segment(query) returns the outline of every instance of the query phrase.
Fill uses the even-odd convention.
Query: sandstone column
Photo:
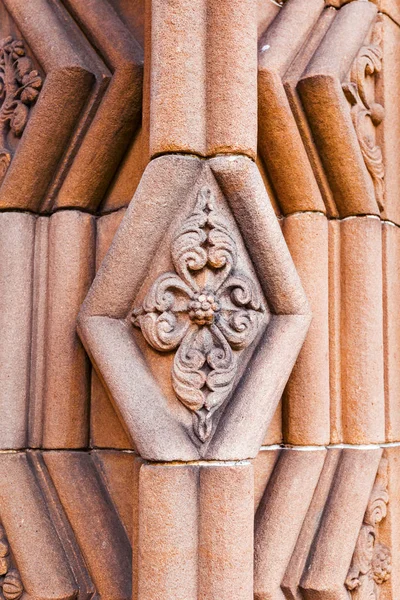
[[[79,325],[80,335],[143,461],[138,478],[137,526],[134,534],[133,597],[142,600],[253,599],[254,474],[250,460],[256,456],[305,336],[310,320],[307,302],[254,159],[257,152],[257,6],[253,0],[221,0],[179,1],[150,0],[147,5],[143,138],[150,160],[131,204],[81,310]]]

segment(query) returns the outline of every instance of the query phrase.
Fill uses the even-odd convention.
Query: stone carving
[[[381,462],[359,535],[349,572],[344,585],[351,593],[352,600],[379,600],[379,586],[390,578],[391,570],[391,552],[389,548],[378,541],[378,525],[386,516],[389,499],[388,488],[388,461],[384,458]]]
[[[29,116],[29,108],[36,100],[42,85],[42,79],[37,70],[33,69],[32,61],[26,54],[24,42],[10,36],[0,41],[0,99],[1,103],[0,112],[0,179],[4,177],[11,162],[12,150],[7,143],[7,137],[10,130],[18,137],[22,135]]]
[[[383,55],[382,44],[382,21],[377,21],[374,27],[370,44],[362,47],[355,60],[352,67],[349,80],[343,84],[343,89],[346,96],[351,105],[351,115],[365,164],[373,181],[376,200],[380,210],[384,210],[384,195],[385,191],[384,174],[384,167],[382,151],[371,133],[371,123],[376,127],[381,123],[384,117],[384,107],[373,99],[368,89],[368,77],[372,77],[381,72]]]
[[[1,598],[7,600],[20,600],[24,590],[18,570],[12,567],[9,544],[6,536],[4,528],[0,525],[0,587],[2,591]]]
[[[254,339],[260,326],[264,312],[261,301],[261,296],[254,282],[246,276],[236,272],[237,256],[237,247],[228,224],[214,207],[212,190],[204,186],[199,192],[195,208],[174,236],[171,247],[171,255],[176,272],[168,272],[159,276],[148,292],[142,306],[134,310],[132,316],[133,324],[140,327],[147,342],[155,349],[161,352],[176,351],[172,369],[172,384],[178,399],[190,410],[194,412],[194,431],[202,443],[210,437],[212,429],[212,416],[232,391],[237,370],[237,362],[234,352],[248,347]]]

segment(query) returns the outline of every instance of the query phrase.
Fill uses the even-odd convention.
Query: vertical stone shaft
[[[205,157],[216,154],[243,154],[255,159],[257,134],[257,4],[252,0],[147,0],[146,48],[144,104],[144,127],[150,158],[171,152],[190,153]],[[137,537],[138,566],[134,571],[133,593],[135,600],[203,600],[253,600],[253,520],[254,488],[252,466],[248,463],[172,465],[147,463],[140,468],[139,519]]]
[[[145,119],[149,137],[149,152],[151,157],[170,152],[187,152],[207,156],[218,153],[246,154],[252,158],[256,157],[257,125],[257,3],[251,0],[148,0],[147,14],[146,41],[147,72],[145,76],[147,84],[145,103]]]
[[[247,462],[229,464],[174,465],[144,464],[140,470],[139,497],[139,520],[135,551],[138,556],[138,565],[134,575],[134,600],[219,600],[227,598],[234,600],[253,600],[253,507],[254,499],[253,466]]]

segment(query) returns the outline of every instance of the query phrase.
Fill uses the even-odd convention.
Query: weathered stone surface
[[[98,447],[130,449],[132,445],[116,413],[104,387],[94,369],[92,370],[91,377],[90,429],[91,433],[91,446]],[[96,234],[96,271],[99,268],[125,213],[124,209],[100,217],[97,221]]]
[[[137,593],[137,599],[155,600],[162,597],[168,600],[195,600],[199,598],[214,600],[227,597],[237,600],[251,600],[253,587],[253,470],[249,462],[228,466],[211,464],[206,466],[184,465],[179,466],[143,465],[140,470],[138,556],[139,554]]]
[[[28,4],[24,2],[5,1],[4,4],[40,66],[39,76],[44,80],[39,97],[8,170],[0,191],[0,207],[7,208],[49,211],[54,208],[72,207],[96,210],[99,205],[140,120],[142,81],[142,51],[134,36],[106,0],[100,0],[83,5],[73,0],[65,8],[50,4],[43,0],[34,0]],[[4,38],[10,34],[5,19],[2,34]]]
[[[383,263],[383,324],[384,358],[385,406],[386,440],[393,443],[400,439],[400,413],[399,406],[400,374],[397,366],[400,353],[400,326],[397,316],[397,301],[400,282],[399,272],[400,250],[400,232],[399,228],[390,223],[384,223],[382,227],[382,239],[383,249],[382,253]]]
[[[268,482],[256,515],[255,530],[255,584],[254,597],[258,600],[282,599],[299,600],[303,598],[318,599],[343,598],[377,597],[381,590],[383,598],[392,584],[392,554],[390,537],[393,533],[390,518],[390,501],[392,489],[397,485],[397,472],[396,458],[378,448],[348,449],[308,450],[282,449],[277,460],[270,451],[263,451],[276,460],[273,472],[266,473]]]
[[[57,492],[59,499],[74,532],[78,544],[95,586],[101,596],[110,600],[117,595],[127,599],[131,597],[131,550],[128,538],[114,507],[110,502],[106,491],[100,481],[89,454],[80,452],[50,452],[44,454],[44,461]]]
[[[328,312],[329,294],[328,263],[328,224],[324,214],[304,213],[287,217],[283,223],[283,232],[297,269],[301,278],[312,309],[313,319],[307,337],[285,390],[284,403],[284,442],[297,445],[319,445],[328,444],[330,440],[330,401],[329,378],[329,347]]]
[[[226,460],[252,457],[257,453],[309,324],[308,305],[257,169],[249,159],[233,157],[216,158],[203,165],[197,158],[163,157],[151,162],[81,311],[80,322],[81,335],[136,446],[144,458],[185,460],[206,457]],[[198,283],[185,264],[193,252],[203,256],[198,240],[205,234],[201,222],[208,217],[208,210],[211,214],[209,222],[213,236],[209,258],[194,267],[210,279]],[[201,369],[207,357],[200,336],[208,330],[216,351],[223,352],[225,362],[220,364],[207,358],[213,401],[204,396]],[[204,302],[213,293],[217,301],[214,309],[218,314],[214,323],[214,313],[200,317],[190,308],[205,284]],[[224,403],[255,348],[254,339],[260,345],[253,357],[251,374],[225,407]],[[233,307],[248,323],[237,328],[225,299],[224,289],[232,289]],[[126,375],[135,368],[141,383],[146,379],[153,390],[143,407],[142,396],[146,391]],[[169,222],[186,196],[193,207],[180,213],[180,226]],[[193,349],[205,356],[197,367],[188,363],[185,354]],[[175,309],[174,289],[187,296],[186,303]],[[250,251],[256,275],[249,269],[246,250],[240,250],[244,242]],[[140,350],[150,368],[131,360]],[[207,260],[214,261],[217,275],[207,274]],[[177,349],[172,365],[169,357],[160,353]],[[141,333],[126,327],[127,320],[140,327]],[[185,237],[193,226],[196,233],[194,239]],[[165,337],[162,322],[167,319],[169,330]],[[177,320],[174,312],[188,316],[184,321]],[[129,269],[129,264],[136,259],[136,270]],[[243,297],[233,295],[239,288],[243,290]],[[156,252],[161,244],[163,260]],[[218,252],[223,252],[224,259],[219,263]],[[168,289],[167,303],[161,298]],[[160,192],[154,199],[154,185]],[[212,384],[212,377],[219,377],[224,377]],[[125,356],[125,366],[121,361],[121,351]],[[170,383],[166,378],[167,368],[170,372]],[[180,175],[171,179],[172,170]],[[246,348],[250,352],[233,354]],[[233,235],[227,233],[228,226],[232,228]],[[160,410],[164,415],[159,426]],[[176,402],[176,393],[182,403]]]
[[[366,213],[376,214],[380,211],[375,196],[374,186],[365,164],[342,85],[368,33],[376,15],[376,8],[369,2],[352,2],[341,9],[316,52],[308,65],[299,82],[299,92],[331,187],[339,213],[343,216]],[[352,36],[354,19],[358,23],[357,34]],[[349,160],[341,160],[344,154]],[[334,121],[335,127],[331,128]]]
[[[0,448],[23,448],[27,443],[26,421],[29,404],[29,396],[30,344],[31,336],[33,252],[35,220],[31,214],[3,213],[0,217],[0,275],[2,282],[2,292],[0,296],[0,329],[1,333],[0,356],[0,375],[2,383],[0,394],[0,412],[1,416],[0,441]]]
[[[302,46],[319,17],[324,5],[323,0],[311,3],[306,0],[296,0],[287,3],[259,41],[258,80],[259,125],[259,145],[261,153],[284,213],[293,212],[297,210],[324,210],[324,204],[303,143],[284,88],[283,77],[290,64]],[[290,182],[291,176],[296,179],[297,185],[293,186]]]
[[[400,225],[400,218],[398,202],[399,176],[399,162],[400,150],[399,146],[400,132],[400,121],[395,108],[400,86],[400,78],[397,67],[397,55],[400,42],[400,27],[384,14],[381,18],[382,28],[382,45],[383,55],[382,70],[378,81],[377,92],[378,101],[385,107],[385,117],[379,128],[379,140],[381,144],[384,158],[384,167],[385,173],[384,177],[385,187],[384,206],[383,217]],[[397,5],[397,23],[400,23],[400,11]]]
[[[289,560],[313,495],[324,461],[325,451],[307,452],[292,450],[282,450],[258,508],[255,519],[255,599],[260,600],[268,600],[282,597],[280,586]],[[270,555],[275,555],[273,569],[270,568]],[[280,552],[275,552],[278,547]]]
[[[393,0],[89,0],[0,0],[0,600],[398,600],[400,593],[400,482],[399,177],[399,4]]]
[[[371,217],[348,218],[340,224],[341,263],[335,267],[340,269],[341,277],[341,332],[340,337],[341,367],[341,401],[343,426],[343,441],[347,443],[366,443],[381,442],[385,440],[384,423],[384,387],[383,342],[382,273],[382,243],[381,224],[378,218]]]
[[[168,152],[188,152],[205,156],[221,153],[240,153],[255,157],[256,151],[256,103],[257,83],[256,62],[257,26],[257,3],[251,0],[198,0],[195,5],[189,0],[169,1],[160,0],[150,2],[147,33],[147,44],[151,50],[148,60],[149,104],[148,108],[149,152],[150,156]],[[177,35],[180,43],[177,48]]]
[[[63,211],[55,214],[50,218],[49,237],[46,339],[45,354],[46,367],[44,401],[45,411],[43,417],[43,448],[59,448],[84,447],[88,445],[89,416],[90,364],[77,336],[75,323],[78,311],[93,278],[94,270],[94,246],[95,224],[92,216],[76,211]]]

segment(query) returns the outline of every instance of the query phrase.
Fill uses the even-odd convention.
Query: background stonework
[[[397,600],[400,596],[400,323],[398,307],[400,279],[400,114],[399,110],[400,2],[393,0],[0,0],[0,600]]]

